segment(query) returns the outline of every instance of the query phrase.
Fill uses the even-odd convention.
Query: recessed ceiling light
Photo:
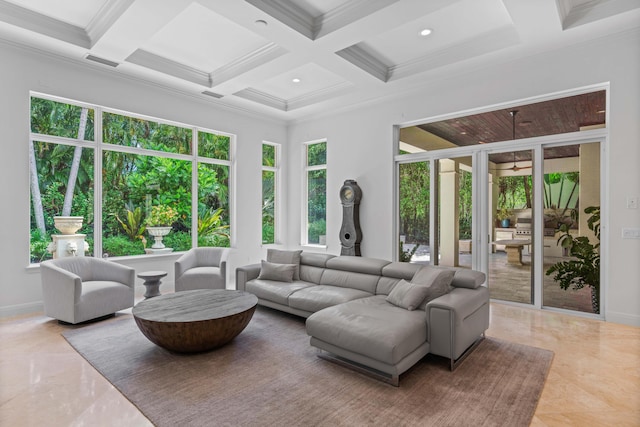
[[[298,78],[293,78],[292,81],[294,83],[299,83],[302,81]]]
[[[468,133],[465,131],[460,132],[461,135],[465,135]]]
[[[258,26],[268,26],[267,21],[260,19],[253,22]]]
[[[420,30],[420,35],[425,37],[431,34],[432,32],[432,30],[428,28],[427,28]]]

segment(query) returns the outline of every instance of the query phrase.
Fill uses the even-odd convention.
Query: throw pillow
[[[402,279],[395,286],[387,297],[386,300],[392,304],[405,309],[412,311],[419,307],[426,297],[429,292],[429,288],[425,286],[410,283]]]
[[[451,290],[450,285],[456,272],[455,270],[433,268],[428,266],[424,266],[415,273],[411,281],[412,284],[426,286],[429,290],[425,299],[423,302],[424,305],[434,299],[446,294]]]
[[[294,264],[286,264],[272,263],[262,260],[260,273],[258,279],[279,281],[288,282],[292,282],[295,270],[297,266]]]
[[[267,261],[272,263],[285,264],[296,264],[296,269],[294,273],[293,280],[300,280],[299,267],[302,250],[291,251],[287,251],[274,249],[268,249],[267,254]]]

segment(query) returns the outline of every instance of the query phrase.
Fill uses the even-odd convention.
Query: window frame
[[[327,166],[328,142],[326,138],[303,142],[303,153],[302,160],[304,175],[302,190],[302,210],[301,233],[301,245],[304,246],[319,248],[326,248],[327,244],[313,243],[309,243],[309,213],[308,209],[309,203],[309,188],[308,184],[309,180],[309,173],[314,171],[323,170],[325,171],[325,185],[328,180],[328,170]],[[309,156],[308,158],[309,146],[317,144],[325,144],[325,163],[311,166],[308,164]],[[325,222],[326,220],[326,185],[325,187]],[[325,226],[325,236],[326,234],[326,224]]]
[[[103,219],[105,215],[102,211],[103,205],[103,187],[102,180],[103,152],[108,151],[139,156],[147,156],[187,161],[191,163],[191,248],[198,247],[198,163],[211,164],[228,167],[228,193],[229,243],[230,247],[234,247],[236,242],[235,229],[235,191],[236,135],[200,126],[192,125],[170,120],[60,97],[33,91],[29,91],[29,137],[31,141],[65,145],[92,149],[94,157],[93,194],[94,200],[93,205],[94,215],[93,230],[94,238],[92,250],[94,257],[101,258],[103,254]],[[114,144],[103,141],[103,116],[104,112],[191,130],[191,153],[185,154]],[[87,108],[94,111],[94,130],[93,141],[35,133],[31,130],[32,98],[37,98]],[[229,147],[228,160],[198,156],[198,132],[205,132],[229,138]],[[154,257],[153,253],[142,255],[125,255],[109,257],[112,259]],[[31,251],[29,248],[29,265],[38,265],[31,262]]]
[[[263,141],[261,145],[261,150],[264,150],[264,146],[267,145],[274,147],[274,166],[268,166],[264,165],[264,157],[261,155],[261,178],[264,171],[274,172],[274,236],[274,242],[264,242],[261,235],[262,246],[265,246],[281,244],[282,240],[281,231],[281,203],[282,198],[281,177],[281,144],[271,142],[267,141]],[[261,232],[264,225],[262,222],[262,214],[261,217]],[[262,199],[264,196],[264,186],[262,189]],[[264,203],[264,199],[261,200],[261,207]]]

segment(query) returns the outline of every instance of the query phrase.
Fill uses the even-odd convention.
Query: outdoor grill
[[[532,227],[531,218],[527,217],[520,217],[516,219],[515,229],[516,227],[515,234],[516,238],[530,238],[532,234]],[[551,237],[555,236],[556,229],[551,227],[544,227],[544,237]]]

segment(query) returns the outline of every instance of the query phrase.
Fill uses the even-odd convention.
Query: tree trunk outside
[[[44,235],[46,232],[43,210],[41,195],[39,185],[34,148],[33,140],[29,139],[29,158],[30,182],[32,202],[37,229]]]
[[[74,191],[81,159],[82,151],[82,146],[76,146],[74,150],[74,154],[70,170],[64,202],[62,212],[62,216],[71,216],[71,211]],[[88,109],[84,107],[81,112],[80,121],[78,131],[78,140],[84,140],[88,113]]]

